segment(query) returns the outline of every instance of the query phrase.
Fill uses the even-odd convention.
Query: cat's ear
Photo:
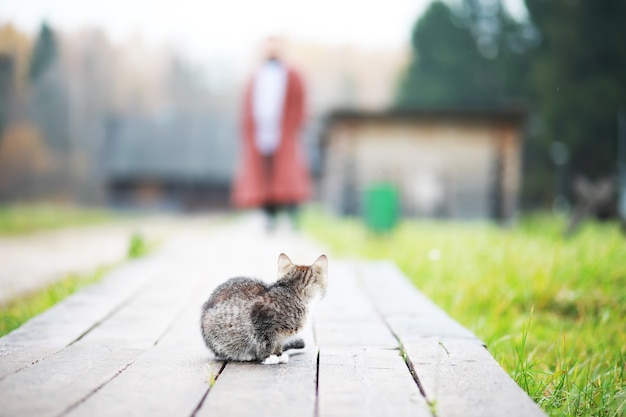
[[[328,267],[328,260],[326,256],[327,255],[320,255],[313,264],[313,266],[315,266],[323,270],[324,271],[326,271]]]
[[[283,253],[281,253],[278,258],[278,268],[279,276],[281,276],[283,271],[287,268],[293,265],[293,264],[287,255]]]

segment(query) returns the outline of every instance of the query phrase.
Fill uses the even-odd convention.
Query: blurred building
[[[89,143],[90,167],[101,196],[100,201],[117,207],[184,210],[202,207],[220,207],[227,204],[229,183],[235,156],[236,144],[232,112],[234,93],[219,94],[209,88],[201,68],[197,68],[166,46],[155,47],[145,44],[141,38],[135,38],[113,48],[100,41],[94,46],[98,36],[73,38],[70,50],[64,55],[74,58],[72,74],[83,74],[71,85],[76,97],[89,97],[79,102],[71,113],[82,123],[88,120],[85,103],[93,102],[100,103],[101,110],[92,111],[95,129],[90,130],[79,124],[77,131],[88,132],[83,144]],[[90,46],[83,39],[93,39]],[[107,72],[108,77],[98,75]]]
[[[520,110],[417,110],[377,112],[336,111],[329,116],[323,138],[323,175],[320,182],[320,199],[337,214],[359,214],[362,210],[364,192],[371,185],[385,183],[393,185],[399,191],[402,214],[410,216],[454,218],[459,219],[483,219],[492,218],[504,221],[509,220],[516,215],[520,184],[521,146],[524,112]]]
[[[215,112],[178,112],[173,109],[157,117],[124,115],[110,119],[107,125],[106,160],[106,185],[109,204],[118,207],[136,207],[175,210],[191,210],[203,208],[226,208],[229,203],[230,183],[234,167],[237,132],[236,123],[232,115]]]

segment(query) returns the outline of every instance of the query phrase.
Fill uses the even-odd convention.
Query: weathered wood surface
[[[318,416],[431,416],[428,407],[409,371],[398,348],[398,342],[374,308],[359,283],[356,268],[348,262],[338,262],[329,266],[329,278],[327,295],[320,305],[315,318],[315,334],[319,349]]]
[[[234,275],[260,276],[273,281],[278,253],[285,252],[297,263],[310,263],[324,250],[295,233],[281,233],[267,237],[258,221],[247,218],[179,236],[157,253],[145,259],[128,264],[109,274],[102,282],[70,298],[0,340],[0,416],[210,416],[433,416],[501,416],[538,416],[544,414],[499,367],[479,340],[415,289],[392,264],[330,260],[328,293],[317,307],[311,329],[305,335],[307,348],[284,365],[266,366],[250,363],[225,363],[212,360],[200,337],[199,326],[200,306],[217,284]]]
[[[409,365],[417,376],[427,401],[432,405],[437,416],[494,416],[498,415],[517,416],[544,415],[540,409],[507,375],[488,352],[482,342],[452,319],[442,310],[429,301],[410,284],[394,264],[387,262],[361,264],[362,282],[374,305],[401,343]]]
[[[130,302],[137,293],[149,285],[159,267],[159,260],[152,258],[133,262],[111,273],[103,282],[90,287],[58,304],[43,314],[32,319],[25,325],[0,340],[0,380],[15,372],[40,361],[70,345],[103,320],[110,316],[126,303]]]

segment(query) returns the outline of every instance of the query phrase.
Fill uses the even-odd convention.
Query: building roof
[[[337,122],[366,121],[391,122],[419,122],[437,120],[452,120],[473,123],[479,122],[480,123],[489,122],[522,125],[526,120],[528,114],[527,109],[520,107],[511,107],[507,108],[435,108],[401,109],[393,109],[382,111],[364,111],[352,109],[338,109],[331,112],[327,115],[327,121],[326,125],[330,126]]]

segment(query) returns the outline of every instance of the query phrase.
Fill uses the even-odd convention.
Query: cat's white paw
[[[279,358],[277,355],[274,355],[272,354],[262,361],[262,364],[265,365],[274,365],[280,363]]]
[[[269,356],[261,362],[263,365],[267,365],[284,364],[288,363],[289,357],[288,353],[284,352],[279,356],[273,354]]]

